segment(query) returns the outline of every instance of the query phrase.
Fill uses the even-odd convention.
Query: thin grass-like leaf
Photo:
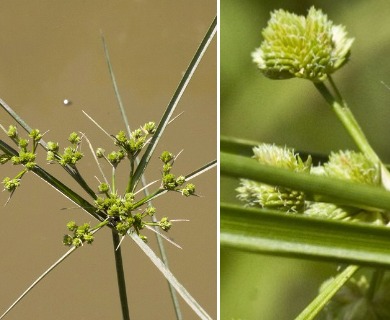
[[[52,271],[62,262],[67,258],[78,248],[74,246],[72,246],[68,251],[55,262],[44,272],[15,300],[11,305],[0,317],[0,319],[1,319],[9,313],[26,295],[42,280]],[[91,234],[95,234],[97,232],[101,229],[99,226],[98,228],[92,231]]]
[[[108,181],[103,171],[96,155],[92,145],[88,138],[85,135],[84,138],[86,140],[91,152],[92,156],[94,157],[95,163],[96,163],[98,168],[106,184],[108,184]]]
[[[106,60],[108,67],[112,83],[120,112],[126,128],[127,134],[130,138],[131,134],[131,130],[122,101],[117,84],[114,72],[112,66],[107,45],[104,37],[102,34],[102,39]],[[177,320],[182,320],[182,315],[177,297],[174,289],[168,281],[168,286],[171,296],[172,301],[176,315]],[[163,242],[162,237],[157,231],[156,233],[156,237],[159,250],[165,265],[168,267],[168,259]],[[143,190],[146,197],[148,197],[149,193],[146,180],[143,173],[141,175],[141,181],[143,186]],[[136,157],[135,162],[138,168],[140,162],[138,157]],[[152,219],[155,223],[158,219],[154,216],[152,216]],[[120,249],[119,243],[116,250]],[[149,200],[150,207],[152,204]]]
[[[220,139],[220,150],[228,153],[232,153],[238,155],[246,156],[250,157],[253,156],[253,147],[261,144],[260,142],[232,137],[221,136]]]
[[[5,101],[0,98],[0,104],[3,108],[27,133],[30,133],[32,130],[32,128],[15,112]],[[45,141],[42,138],[39,143],[46,149],[47,145]]]
[[[38,166],[36,166],[32,171],[53,187],[75,203],[79,205],[98,220],[102,221],[103,217],[94,212],[93,206],[81,197],[80,197],[69,188],[63,184],[58,180],[43,169]],[[191,64],[184,77],[185,81],[180,83],[178,89],[175,93],[170,103],[171,107],[169,111],[173,112],[186,86],[202,56],[204,51],[216,30],[216,20],[212,23],[214,24],[213,29],[206,34],[206,45],[202,50],[198,51],[196,55],[200,52],[200,55],[199,55],[191,69]],[[10,108],[0,98],[0,102],[6,110],[28,133],[32,129]],[[71,170],[66,166],[67,171],[78,181],[82,180],[80,184],[94,199],[96,196],[89,188],[84,181],[77,171]],[[194,300],[190,303],[198,314],[203,314],[202,319],[210,319],[207,315]],[[190,296],[185,294],[187,292],[177,284],[175,285],[180,288],[180,293],[185,296],[185,299],[188,303]],[[148,161],[147,160],[144,167],[137,176],[137,180],[134,184],[134,188],[141,177]],[[160,137],[164,128],[169,122],[169,118],[168,116],[163,126],[162,130],[159,130]],[[6,150],[11,150],[14,155],[18,153],[7,145]],[[40,144],[46,149],[46,144],[44,140],[40,140]],[[205,168],[201,170],[203,172],[208,169]],[[130,126],[126,125],[128,131]],[[38,278],[38,282],[43,278]],[[33,282],[35,286],[37,282]],[[150,152],[149,159],[152,153]],[[61,258],[58,263],[62,261]],[[51,268],[47,271],[50,272]],[[201,45],[204,44],[204,40]],[[158,140],[156,139],[156,144]]]
[[[135,171],[134,176],[132,181],[131,190],[134,190],[138,183],[159,141],[166,127],[169,122],[174,111],[178,103],[198,65],[203,55],[211,41],[216,31],[217,19],[215,18],[212,23],[195,54],[186,71],[165,111],[153,137],[144,154],[141,159],[140,163]]]
[[[109,140],[112,140],[112,136],[101,126],[89,115],[83,110],[82,111],[87,118],[92,122],[106,135],[111,139]]]
[[[105,217],[96,212],[95,207],[71,189],[64,184],[38,165],[36,165],[31,171],[67,198],[80,207],[92,216],[99,221],[104,221]],[[18,152],[7,144],[4,141],[0,140],[0,149],[4,151],[6,154],[13,155],[18,155]]]
[[[337,292],[353,275],[360,267],[353,265],[347,267],[333,279],[327,283],[326,287],[320,293],[305,309],[295,320],[311,320],[316,318],[319,313]]]
[[[96,199],[96,195],[95,194],[88,185],[83,178],[76,169],[68,165],[67,165],[63,167],[68,174],[72,176],[89,195],[94,199]],[[26,132],[30,133],[32,129],[6,102],[1,99],[0,100],[0,106],[18,123],[19,123]],[[47,152],[47,143],[42,139],[40,139],[39,143]]]
[[[160,180],[155,180],[151,182],[144,186],[140,189],[135,192],[134,195],[136,195],[141,192],[143,192],[152,185],[158,182]],[[149,194],[148,192],[147,194]]]
[[[170,120],[168,123],[168,126],[170,124],[181,116],[184,112],[183,110],[182,112],[181,112]]]
[[[16,299],[11,305],[0,317],[0,319],[2,319],[20,302],[31,290],[53,270],[72,253],[78,248],[74,247],[73,247],[70,249],[52,265],[40,276]]]
[[[185,176],[186,181],[189,181],[213,168],[217,165],[217,162],[218,161],[214,160],[196,170]],[[167,192],[169,191],[165,189],[159,189],[154,193],[147,196],[145,198],[134,204],[135,207],[138,207],[142,205],[147,202],[149,202],[154,199],[162,195]]]
[[[151,226],[146,225],[145,228],[155,233],[157,233],[168,242],[176,247],[180,249],[182,249],[182,247],[173,241],[165,235],[161,233],[158,229]]]
[[[101,35],[104,51],[107,64],[115,94],[117,100],[118,106],[120,110],[122,118],[125,124],[126,130],[129,137],[130,135],[130,131],[131,131],[125,109],[120,95],[115,76],[112,66],[107,45],[103,33],[101,33]]]
[[[51,186],[61,193],[66,197],[100,221],[104,221],[104,217],[97,215],[93,206],[73,191],[43,169],[38,166],[32,171]],[[71,249],[54,264],[27,289],[13,304],[4,314],[3,316],[11,310],[29,291],[51,271],[71,253],[75,249]],[[185,176],[189,180],[190,180],[199,174],[208,170],[215,166],[215,161],[214,161]],[[7,154],[12,155],[18,155],[17,151],[1,140],[0,141],[0,149]],[[201,313],[203,309],[197,307],[196,300],[194,304],[189,295],[185,300],[190,301],[191,305]],[[185,289],[181,290],[180,294],[186,295]],[[175,283],[174,286],[180,288],[181,285]],[[203,319],[209,319],[209,317],[200,317]],[[156,265],[160,267],[160,263],[155,263]],[[169,276],[168,280],[172,280],[173,278]],[[169,272],[163,271],[167,274],[171,274]],[[166,190],[162,191],[166,193]],[[169,270],[164,267],[164,269]]]
[[[237,178],[244,178],[269,184],[283,186],[298,190],[304,191],[308,198],[320,195],[326,196],[325,200],[333,203],[390,210],[390,193],[382,188],[373,186],[354,183],[344,180],[307,174],[296,173],[289,170],[266,165],[262,165],[253,159],[221,152],[220,158],[221,160],[220,164],[221,174],[224,175]]]
[[[137,162],[137,168],[131,181],[130,190],[134,191],[140,179],[143,179],[143,173],[146,168],[150,158],[165,128],[170,121],[171,116],[177,104],[200,60],[207,47],[216,31],[216,18],[212,24],[212,25],[206,34],[193,60],[187,70],[163,116],[157,128],[155,133],[146,150],[143,157],[139,163]],[[128,124],[123,105],[116,82],[115,76],[113,71],[104,37],[102,37],[105,51],[105,54],[115,93],[121,113],[126,125],[126,129],[128,130],[128,135],[130,135],[130,128]],[[168,262],[161,238],[158,235],[157,238],[161,254],[165,264],[168,265]],[[181,314],[179,310],[177,301],[172,290],[171,290],[174,303],[176,306],[177,319],[181,319]],[[146,195],[148,197],[147,189],[145,189]],[[147,184],[143,181],[143,185]]]
[[[180,283],[174,276],[171,272],[164,264],[156,255],[151,248],[142,241],[139,236],[133,233],[134,234],[129,234],[134,241],[150,259],[167,279],[174,287],[175,289],[200,318],[200,319],[205,320],[212,319],[207,313],[189,293]]]
[[[33,172],[47,183],[58,191],[67,198],[82,208],[92,216],[101,222],[105,220],[104,216],[97,213],[95,207],[75,192],[53,176],[39,166],[37,166],[31,170]]]
[[[209,170],[217,166],[217,160],[213,160],[208,163],[185,176],[187,182],[188,181],[189,181],[200,175]]]

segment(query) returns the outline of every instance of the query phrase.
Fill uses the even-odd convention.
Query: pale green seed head
[[[340,151],[336,153],[332,152],[327,163],[324,164],[325,175],[336,178],[347,180],[353,182],[371,185],[380,185],[380,171],[378,167],[372,162],[362,153],[346,150],[348,151]]]
[[[238,199],[246,203],[247,206],[251,206],[277,210],[288,212],[303,212],[305,203],[305,198],[303,192],[293,190],[277,186],[272,186],[249,180],[241,179],[240,182],[240,186],[236,190],[238,193]]]
[[[294,77],[308,79],[312,81],[322,81],[326,79],[328,75],[332,73],[346,63],[350,53],[350,49],[354,39],[352,38],[347,38],[347,34],[343,26],[333,24],[322,11],[311,7],[306,17],[297,15],[283,10],[277,10],[271,13],[271,17],[266,28],[262,32],[264,39],[260,47],[255,50],[252,54],[252,58],[264,75],[273,79],[286,79]]]
[[[250,180],[240,179],[240,186],[236,190],[238,199],[244,202],[249,206],[258,206],[262,208],[274,209],[289,212],[304,212],[305,197],[303,192],[298,191],[278,186],[272,186]],[[294,150],[269,144],[262,144],[257,147],[253,148],[254,157],[260,164],[269,165],[280,168],[284,168],[296,172],[310,172],[311,162],[310,156],[304,163],[299,155],[294,153]]]
[[[267,144],[262,144],[258,146],[253,148],[254,156],[253,156],[259,163],[287,169],[297,172],[310,172],[311,164],[311,158],[309,157],[305,162],[300,158],[298,154],[294,153],[294,150],[286,147],[280,147],[275,145]]]

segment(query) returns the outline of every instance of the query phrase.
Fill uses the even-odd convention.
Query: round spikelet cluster
[[[305,203],[305,196],[303,192],[294,190],[280,186],[272,186],[255,181],[244,179],[240,179],[240,186],[236,190],[238,199],[246,203],[247,206],[258,206],[262,208],[280,210],[286,212],[303,212]],[[268,144],[263,144],[253,149],[254,154],[253,158],[263,165],[268,165],[280,168],[284,168],[296,172],[309,173],[311,166],[311,158],[309,157],[305,162],[291,149]]]
[[[266,28],[262,32],[264,39],[260,47],[255,50],[252,54],[253,61],[257,64],[258,68],[268,77],[274,79],[286,79],[294,77],[308,79],[312,81],[324,81],[328,75],[334,72],[347,62],[350,54],[350,49],[354,40],[353,38],[348,38],[344,26],[333,24],[322,11],[311,7],[306,17],[287,12],[283,10],[277,10],[271,13],[271,17]]]

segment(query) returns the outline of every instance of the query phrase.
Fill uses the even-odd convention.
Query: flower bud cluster
[[[3,186],[4,184],[4,189],[10,192],[14,192],[16,189],[16,188],[20,186],[20,183],[21,179],[19,178],[14,178],[12,179],[8,177],[6,177],[2,180]]]
[[[14,192],[19,185],[22,177],[26,172],[35,168],[36,166],[36,154],[35,154],[37,146],[42,137],[42,135],[39,130],[35,129],[30,131],[29,136],[32,140],[31,151],[28,150],[30,140],[20,138],[18,131],[16,127],[10,124],[7,134],[18,147],[18,155],[13,156],[6,154],[0,155],[0,164],[4,164],[10,161],[14,165],[21,165],[24,167],[22,171],[17,174],[14,178],[6,177],[2,180],[3,186],[4,184],[4,189],[10,192]]]
[[[66,246],[72,246],[78,247],[82,246],[84,242],[90,244],[94,241],[94,237],[92,234],[90,225],[88,223],[82,224],[84,225],[78,226],[74,221],[70,221],[67,225],[68,230],[72,232],[73,232],[73,236],[68,234],[64,235],[63,242]]]
[[[167,190],[180,192],[187,197],[195,194],[195,185],[190,183],[186,184],[183,188],[182,186],[186,181],[185,177],[183,176],[176,177],[175,175],[170,172],[174,163],[175,158],[172,153],[167,151],[163,151],[159,158],[163,162],[162,179],[162,187]]]
[[[312,201],[306,201],[304,193],[281,186],[272,186],[258,182],[245,179],[240,179],[240,185],[236,190],[238,199],[246,203],[247,206],[258,206],[262,208],[274,209],[286,212],[298,212],[306,215],[338,220],[348,221],[363,222],[379,225],[390,225],[390,212],[373,208],[362,208],[354,206]],[[332,152],[328,161],[324,165],[312,167],[311,162],[311,156],[305,162],[291,149],[278,147],[274,145],[264,144],[254,148],[254,158],[260,163],[264,165],[271,165],[280,168],[284,168],[296,172],[307,173],[326,176],[337,179],[342,179],[350,182],[371,185],[381,187],[381,182],[380,171],[379,167],[360,152],[346,151]]]
[[[136,201],[133,193],[127,192],[123,195],[118,195],[115,185],[115,169],[112,178],[112,185],[101,183],[98,187],[99,194],[94,201],[96,212],[105,220],[93,229],[88,223],[79,226],[73,221],[68,223],[66,228],[73,233],[64,236],[63,241],[65,245],[78,247],[84,244],[93,242],[93,230],[108,224],[112,226],[123,236],[130,232],[136,232],[145,242],[148,238],[139,232],[147,226],[155,226],[164,231],[168,231],[172,225],[171,221],[166,217],[162,217],[159,221],[155,219],[150,221],[150,217],[155,217],[156,209],[150,205],[141,210],[142,206],[150,201],[149,197]],[[133,174],[135,158],[148,142],[148,138],[156,132],[155,122],[148,122],[141,127],[135,130],[127,137],[124,131],[120,131],[114,138],[114,144],[119,147],[119,151],[114,151],[106,155],[104,149],[98,148],[96,152],[97,158],[104,158],[115,168],[125,158],[131,161],[130,181]],[[18,145],[19,151],[18,156],[7,153],[0,156],[0,163],[4,164],[10,161],[15,165],[23,165],[25,169],[13,178],[6,177],[2,180],[5,189],[12,192],[19,186],[22,176],[27,172],[35,167],[35,150],[42,136],[38,130],[32,130],[29,135],[32,140],[32,144],[28,140],[20,138],[16,126],[10,126],[7,135]],[[59,144],[51,141],[46,144],[48,162],[57,162],[62,166],[69,166],[73,168],[78,182],[84,180],[76,168],[78,162],[84,155],[78,150],[83,138],[74,131],[69,136],[68,141],[72,144],[64,149],[63,153],[59,153]],[[177,177],[171,173],[174,157],[170,152],[163,152],[160,158],[163,163],[162,189],[178,191],[186,196],[195,195],[195,186],[191,184],[183,185],[186,181],[184,176]],[[90,194],[95,198],[95,193],[91,190]],[[32,145],[32,152],[27,149]],[[162,192],[161,188],[156,192]]]
[[[280,186],[273,186],[245,179],[240,179],[240,187],[235,190],[238,192],[238,199],[245,202],[249,206],[259,206],[262,208],[274,209],[289,212],[303,212],[305,203],[305,196],[303,192],[294,190]],[[311,159],[310,157],[304,162],[292,149],[284,148],[268,144],[263,144],[253,149],[254,157],[260,164],[273,166],[286,169],[297,172],[309,173],[311,166]]]
[[[138,209],[138,204],[135,200],[134,193],[126,193],[123,197],[109,192],[109,186],[104,183],[99,186],[99,190],[106,195],[105,197],[101,196],[96,199],[95,202],[96,210],[107,215],[108,219],[116,229],[120,235],[124,236],[132,229],[139,235],[140,230],[144,229],[146,225],[158,225],[162,230],[167,231],[171,227],[169,220],[165,217],[156,223],[145,221],[145,218],[154,216],[156,212],[156,208],[149,206],[142,211],[136,212]],[[144,236],[142,236],[143,240],[148,239]]]
[[[120,131],[115,137],[115,145],[120,146],[124,153],[129,157],[136,157],[145,145],[147,141],[148,136],[152,136],[155,132],[156,128],[154,122],[148,122],[138,129],[131,132],[129,139],[126,135],[124,131]]]
[[[72,145],[65,148],[62,154],[58,152],[59,150],[59,144],[51,141],[47,145],[47,159],[50,163],[54,162],[58,162],[62,166],[64,167],[68,165],[74,168],[78,161],[82,159],[84,155],[79,150],[79,146],[81,142],[81,138],[76,132],[72,132],[69,137],[68,140]]]
[[[381,183],[380,170],[377,164],[374,163],[363,154],[359,152],[352,151],[348,151],[331,152],[329,159],[323,166],[313,168],[312,172],[315,174],[356,183],[381,187]],[[345,221],[364,222],[377,225],[388,225],[390,222],[390,213],[382,210],[366,208],[362,208],[345,205],[338,205],[329,203],[315,202],[310,202],[305,210],[305,214],[312,216],[316,216]]]
[[[119,164],[125,157],[133,161],[139,154],[148,141],[149,136],[151,136],[156,132],[156,127],[154,122],[148,122],[141,127],[131,132],[130,137],[128,137],[124,131],[120,131],[114,136],[114,144],[120,147],[120,149],[116,151],[113,151],[108,154],[106,152],[103,148],[98,148],[95,153],[98,159],[103,158],[115,168],[119,165]]]
[[[347,151],[332,152],[329,157],[329,161],[324,164],[324,174],[329,177],[337,178],[352,181],[350,182],[365,184],[379,186],[381,182],[380,175],[380,171],[378,166],[367,158],[365,155],[359,152],[351,151],[347,150]]]
[[[264,75],[273,79],[286,79],[294,77],[308,79],[312,81],[323,81],[332,73],[338,69],[347,62],[354,39],[348,38],[344,26],[333,24],[322,11],[311,7],[306,17],[297,15],[283,10],[277,10],[273,12],[267,26],[262,33],[264,40],[259,48],[252,53],[253,62],[255,62]]]

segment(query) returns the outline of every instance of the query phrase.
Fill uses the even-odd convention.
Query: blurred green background
[[[389,59],[390,47],[390,1],[245,1],[221,0],[221,135],[231,136],[292,147],[296,150],[328,154],[331,150],[356,149],[352,141],[329,107],[310,82],[298,79],[275,81],[265,78],[251,61],[251,52],[261,44],[261,31],[266,25],[271,11],[282,8],[304,16],[312,5],[323,10],[334,23],[345,25],[349,36],[355,38],[350,61],[340,70],[333,77],[341,92],[366,134],[373,147],[385,162],[390,162],[390,151],[388,147],[388,125],[390,118],[390,91],[382,82],[390,85]],[[221,247],[221,319],[294,319],[316,294],[320,284],[337,270],[337,265],[333,264],[241,253]],[[221,177],[221,201],[236,202],[234,189],[238,186],[237,181]]]

